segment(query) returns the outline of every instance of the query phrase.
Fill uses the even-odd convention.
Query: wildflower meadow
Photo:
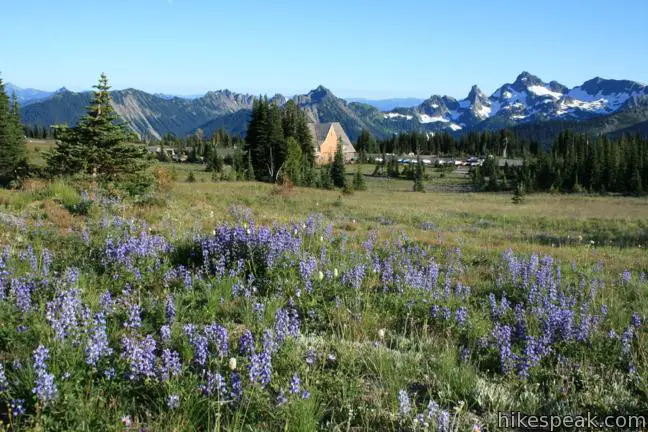
[[[619,261],[624,249],[618,246],[591,246],[586,240],[569,250],[528,242],[504,244],[479,255],[468,230],[460,234],[464,244],[441,236],[442,227],[458,225],[427,212],[425,220],[409,221],[397,213],[362,214],[322,195],[318,211],[270,216],[264,210],[270,201],[289,207],[296,202],[269,193],[246,205],[238,198],[225,199],[216,217],[183,226],[168,214],[178,197],[170,197],[166,207],[139,207],[124,200],[96,192],[77,195],[89,210],[64,228],[29,207],[30,198],[5,198],[0,280],[0,430],[147,430],[342,430],[471,431],[496,429],[498,412],[519,411],[538,415],[592,412],[602,415],[648,413],[648,395],[645,322],[648,261],[640,250]],[[186,219],[191,221],[191,207],[182,207]]]

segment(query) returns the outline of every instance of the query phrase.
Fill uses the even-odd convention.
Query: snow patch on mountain
[[[476,112],[475,113],[479,118],[484,119],[488,118],[490,115],[492,110],[492,106],[482,105],[474,111]]]
[[[446,123],[450,122],[450,120],[443,118],[445,117],[439,116],[430,116],[426,114],[421,113],[420,115],[419,113],[419,122],[423,124],[441,122]]]
[[[411,115],[407,115],[399,113],[391,112],[384,114],[384,118],[389,119],[400,118],[404,118],[407,120],[412,120],[413,118],[413,116]]]
[[[528,90],[538,96],[549,96],[555,99],[559,99],[563,96],[561,93],[552,91],[549,89],[543,86],[538,85],[528,86]]]

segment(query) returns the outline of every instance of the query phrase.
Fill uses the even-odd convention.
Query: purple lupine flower
[[[255,353],[255,345],[254,338],[250,330],[246,329],[243,333],[239,339],[239,351],[240,355],[249,356]]]
[[[466,326],[468,318],[468,312],[466,308],[462,306],[458,309],[457,310],[455,314],[455,319],[457,324],[459,328],[463,328]]]
[[[277,405],[280,406],[281,406],[287,403],[288,401],[288,400],[285,395],[285,393],[283,389],[280,389],[280,390],[277,396]]]
[[[310,392],[305,389],[303,389],[300,396],[302,400],[303,399],[309,399],[310,397]]]
[[[347,285],[355,289],[359,289],[365,277],[366,267],[364,264],[360,264],[353,267],[342,276],[342,282]]]
[[[162,341],[166,343],[168,343],[171,339],[171,330],[170,326],[165,324],[160,327],[160,336]]]
[[[502,372],[506,374],[511,371],[514,357],[511,351],[511,327],[506,325],[503,326],[496,323],[493,332],[493,336],[499,347],[500,353],[500,365]]]
[[[34,367],[36,369],[46,369],[46,364],[44,363],[48,360],[49,356],[49,350],[42,345],[39,345],[36,350],[35,349],[33,353]]]
[[[439,410],[439,406],[435,401],[431,400],[428,402],[427,409],[427,416],[426,414],[427,420],[431,421],[434,417],[435,417]]]
[[[35,385],[32,391],[44,405],[55,399],[58,394],[58,389],[54,381],[54,375],[48,372],[46,362],[49,357],[49,350],[41,345],[33,352],[33,365],[36,375]]]
[[[226,397],[228,393],[225,379],[218,373],[213,373],[207,370],[207,383],[200,386],[201,389],[206,396],[215,396],[219,398]]]
[[[223,357],[227,355],[229,351],[229,335],[227,329],[220,325],[215,323],[204,327],[204,332],[208,340],[215,345],[219,356]]]
[[[290,318],[289,311],[283,308],[278,308],[275,314],[275,327],[274,325],[275,333],[275,339],[278,344],[281,344],[289,334],[288,329],[290,322]]]
[[[444,410],[441,410],[437,416],[436,419],[436,430],[439,432],[449,432],[450,430],[450,413]]]
[[[170,294],[165,298],[165,308],[167,323],[171,324],[175,320],[176,314],[176,308],[175,301],[174,297]]]
[[[178,352],[171,350],[167,348],[163,350],[162,354],[161,359],[160,371],[159,371],[162,381],[168,381],[172,377],[180,375],[182,368],[180,356]]]
[[[268,329],[267,329],[263,331],[262,340],[262,344],[263,350],[271,353],[272,352],[276,351],[277,347],[277,345],[275,342],[275,338],[273,335],[272,331]]]
[[[443,306],[441,309],[441,316],[445,321],[449,321],[452,315],[450,308],[447,306]]]
[[[269,351],[265,350],[258,354],[252,354],[250,358],[249,371],[249,378],[251,382],[260,384],[262,387],[266,387],[270,383],[272,371],[271,355]]]
[[[235,372],[233,372],[230,377],[232,391],[231,392],[231,397],[236,400],[240,400],[243,395],[243,388],[241,378],[239,374]]]
[[[112,355],[113,350],[109,345],[105,317],[103,312],[100,312],[95,315],[92,328],[91,327],[85,349],[86,357],[86,363],[94,367],[103,358]]]
[[[629,326],[624,332],[621,338],[622,349],[622,353],[625,355],[629,355],[631,350],[633,338],[634,336],[634,328],[633,326]]]
[[[175,394],[171,394],[173,395],[169,395],[167,402],[167,407],[170,409],[175,409],[179,408],[180,404],[180,400],[179,395]]]
[[[11,408],[13,417],[18,417],[25,414],[26,410],[24,406],[24,399],[15,399],[11,401]]]
[[[194,352],[194,361],[199,365],[203,367],[206,365],[208,353],[208,341],[207,337],[197,333],[193,333],[189,335],[189,342],[192,344]]]
[[[410,413],[412,408],[408,394],[405,390],[401,389],[398,394],[399,408],[399,415],[402,417],[407,417]]]
[[[22,313],[26,313],[30,311],[32,302],[31,295],[33,288],[32,282],[24,278],[15,279],[15,278],[11,280],[11,285],[10,292],[14,299],[16,305]]]
[[[132,329],[140,328],[142,324],[141,317],[141,311],[142,313],[141,306],[137,303],[127,303],[127,319],[124,323],[124,327]]]
[[[527,332],[526,323],[524,315],[524,310],[522,304],[517,303],[514,309],[515,321],[515,325],[514,330],[512,335],[514,340],[525,340]]]
[[[640,328],[642,323],[642,319],[640,315],[636,312],[632,314],[631,318],[631,322],[632,326],[636,328],[636,329]]]
[[[632,273],[628,270],[626,269],[621,275],[622,281],[627,284],[631,282],[632,277]]]
[[[300,319],[297,311],[293,306],[289,312],[288,335],[292,337],[298,337],[300,333]]]
[[[317,267],[317,262],[314,257],[310,256],[305,256],[299,263],[299,271],[301,278],[303,282],[309,281]]]
[[[54,331],[56,340],[62,340],[69,336],[76,340],[80,332],[81,320],[81,316],[83,312],[83,305],[80,299],[80,292],[76,288],[59,292],[54,299],[46,304],[46,318]]]
[[[537,365],[541,359],[541,350],[537,342],[534,337],[528,336],[526,341],[526,345],[524,350],[524,354],[520,357],[520,361],[518,367],[518,371],[519,375],[525,378],[529,377],[529,369]]]
[[[99,299],[99,304],[101,311],[105,314],[109,314],[113,312],[114,304],[114,302],[111,294],[109,290],[105,290],[101,295]]]
[[[294,394],[298,394],[300,391],[300,386],[301,382],[299,376],[296,374],[294,374],[291,379],[290,381],[289,388],[289,393]]]
[[[130,381],[140,378],[155,377],[155,355],[156,343],[151,335],[147,335],[144,339],[123,336],[122,341],[123,350],[120,356],[128,362],[130,371],[129,376]]]

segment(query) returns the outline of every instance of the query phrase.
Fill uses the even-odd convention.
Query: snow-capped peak
[[[458,101],[453,98],[445,96],[432,96],[417,107],[396,109],[384,116],[386,120],[404,119],[420,123],[426,130],[435,131],[447,129],[457,130],[471,128],[490,118],[497,117],[496,124],[515,124],[524,122],[566,118],[584,119],[625,109],[633,105],[648,103],[648,86],[633,81],[596,78],[570,89],[556,81],[545,82],[526,71],[518,75],[513,83],[504,84],[488,97],[474,84],[466,98]]]

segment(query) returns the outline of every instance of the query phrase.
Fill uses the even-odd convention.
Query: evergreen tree
[[[14,94],[13,107],[10,106],[10,101],[5,91],[4,82],[0,78],[0,185],[5,185],[17,178],[22,174],[26,166],[26,159],[27,153],[23,129],[20,122],[19,113],[19,107]]]
[[[523,182],[518,182],[515,189],[514,194],[512,198],[512,202],[515,204],[522,204],[525,198],[526,194],[526,190],[525,186]]]
[[[284,162],[286,155],[286,146],[283,131],[281,110],[275,105],[269,103],[266,97],[257,99],[254,103],[251,118],[245,140],[245,151],[250,153],[252,164],[257,180],[276,181],[277,172]]]
[[[61,174],[70,175],[78,173],[83,173],[102,176],[107,179],[117,179],[124,176],[141,172],[146,166],[146,148],[126,142],[132,135],[123,122],[118,122],[119,117],[115,112],[111,104],[107,75],[102,74],[96,87],[91,104],[87,109],[87,112],[79,121],[76,127],[58,126],[55,131],[56,145],[54,149],[46,155],[48,169],[54,174]]]
[[[315,186],[316,181],[315,176],[316,173],[312,159],[310,155],[305,154],[304,155],[302,151],[302,182],[303,186],[311,187]]]
[[[356,172],[354,176],[353,183],[353,188],[356,190],[366,190],[366,185],[365,181],[364,176],[361,171],[359,164],[356,168]]]
[[[207,159],[207,163],[206,170],[212,172],[221,173],[223,168],[224,162],[220,156],[216,148],[213,148],[209,153],[209,158]]]
[[[302,169],[303,157],[301,148],[298,142],[293,137],[287,138],[287,156],[283,166],[283,171],[282,176],[290,180],[294,185],[302,185]]]
[[[306,162],[311,170],[313,168],[315,157],[315,151],[313,143],[313,138],[310,130],[308,126],[308,121],[304,112],[300,110],[298,118],[297,116],[296,138],[299,143]]]
[[[425,167],[419,157],[416,164],[413,168],[413,178],[414,182],[413,187],[413,191],[418,192],[425,192],[424,183],[423,184],[424,177],[424,173]]]
[[[343,188],[346,184],[345,166],[343,148],[342,140],[338,139],[337,147],[333,162],[330,169],[330,174],[331,180],[334,186],[341,188]]]
[[[364,163],[366,160],[366,154],[370,151],[373,146],[372,143],[373,139],[369,131],[364,128],[356,143],[356,149],[358,153],[359,157],[358,159],[360,163]]]
[[[334,185],[333,184],[331,177],[331,166],[329,165],[325,165],[320,168],[320,170],[319,187],[325,189],[332,189]]]

